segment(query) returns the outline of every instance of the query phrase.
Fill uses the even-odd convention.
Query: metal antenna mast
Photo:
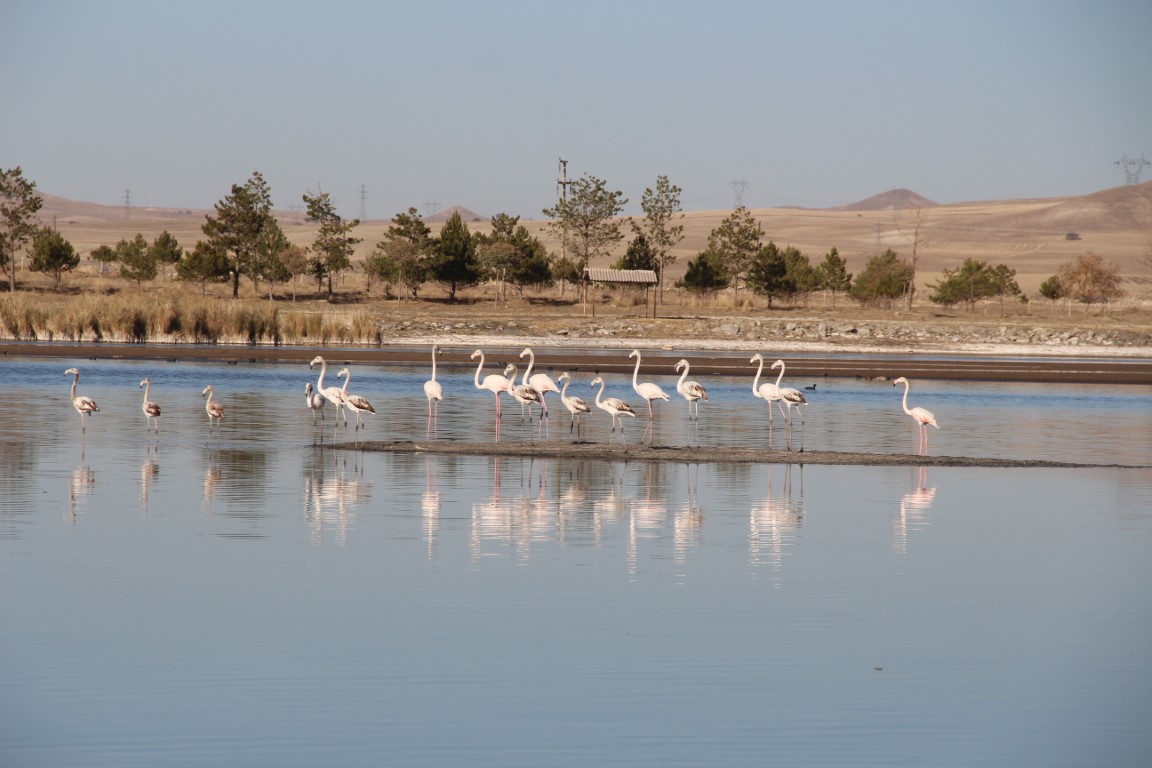
[[[1113,164],[1120,166],[1126,177],[1126,185],[1136,185],[1140,183],[1139,177],[1144,166],[1152,165],[1152,163],[1145,159],[1142,153],[1138,159],[1129,159],[1125,152],[1121,159]]]
[[[743,193],[751,184],[744,178],[733,180],[729,184],[734,192],[734,209],[744,207]]]
[[[366,204],[367,194],[367,189],[366,185],[362,183],[360,186],[360,221],[363,222],[367,220]]]
[[[125,212],[126,220],[130,218],[131,193],[130,189],[125,189],[124,194],[124,198]]]

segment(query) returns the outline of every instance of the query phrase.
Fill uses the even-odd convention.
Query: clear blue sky
[[[277,207],[297,205],[303,192],[328,191],[349,218],[360,214],[360,185],[366,185],[368,217],[381,218],[430,202],[535,218],[556,200],[557,158],[568,159],[570,176],[592,173],[629,197],[628,212],[638,211],[641,192],[663,174],[682,187],[685,210],[731,208],[733,180],[745,179],[745,205],[829,207],[903,186],[940,203],[1082,194],[1124,183],[1120,155],[1152,157],[1152,3],[1145,1],[990,0],[887,2],[643,2],[584,0],[564,2],[321,2],[0,0],[0,167],[21,166],[45,194],[118,205],[129,188],[135,206],[209,207],[258,169],[269,182]]]

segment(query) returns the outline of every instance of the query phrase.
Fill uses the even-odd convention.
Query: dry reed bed
[[[19,341],[118,342],[125,343],[268,344],[381,344],[378,322],[366,311],[294,311],[263,304],[247,303],[209,297],[137,296],[83,296],[60,301],[47,301],[41,296],[17,293],[0,297],[0,338]]]

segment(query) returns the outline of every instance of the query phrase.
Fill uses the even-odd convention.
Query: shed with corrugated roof
[[[605,283],[619,285],[644,287],[646,315],[647,311],[649,287],[658,284],[657,274],[654,270],[632,269],[584,268],[583,278],[585,299],[587,303],[588,289],[591,283]],[[652,313],[655,317],[655,302],[653,297]],[[595,308],[593,303],[593,316],[595,313]]]

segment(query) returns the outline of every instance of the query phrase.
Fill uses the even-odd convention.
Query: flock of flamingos
[[[579,426],[578,421],[592,409],[584,399],[567,393],[571,378],[568,372],[560,373],[563,389],[546,373],[533,372],[535,357],[531,347],[520,352],[520,360],[528,356],[528,365],[517,384],[518,367],[510,362],[501,374],[489,374],[481,378],[485,360],[484,351],[478,349],[470,355],[473,360],[480,358],[473,381],[477,389],[492,392],[495,397],[495,411],[498,424],[502,411],[501,395],[507,395],[521,404],[522,419],[526,407],[539,406],[541,421],[548,417],[547,393],[555,392],[571,415],[570,430]],[[305,388],[307,406],[312,412],[314,421],[328,403],[336,408],[337,426],[342,415],[347,428],[349,411],[354,412],[357,430],[364,426],[362,413],[376,414],[368,399],[347,390],[351,375],[348,367],[338,371],[337,378],[344,378],[343,386],[324,386],[327,364],[322,356],[316,356],[309,364],[310,368],[321,365],[315,388],[310,381]],[[780,369],[775,382],[760,382],[764,367],[764,358],[756,353],[748,362],[759,365],[752,386],[753,395],[768,402],[770,422],[774,403],[791,430],[793,408],[804,417],[799,408],[808,404],[801,390],[780,386],[785,370],[784,361],[776,360],[769,369]],[[636,417],[636,413],[628,403],[618,397],[603,397],[606,383],[598,376],[589,383],[591,387],[599,386],[594,404],[612,417],[612,435],[623,432],[622,416]],[[699,401],[708,399],[707,390],[698,382],[687,379],[690,368],[688,361],[682,358],[674,368],[680,375],[675,390],[689,402],[689,419],[699,419]],[[671,399],[657,383],[638,381],[641,353],[634,348],[628,358],[635,358],[632,386],[637,395],[646,401],[649,421],[654,417],[652,401]],[[903,410],[918,423],[921,453],[927,450],[927,425],[940,428],[933,413],[921,407],[908,408],[909,381],[899,376],[893,384],[904,383]],[[423,386],[428,403],[428,419],[438,418],[439,403],[444,397],[443,388],[436,378],[436,359],[443,350],[438,344],[432,347],[432,376]],[[101,409],[92,398],[78,394],[79,369],[70,367],[64,374],[73,376],[70,401],[81,418],[82,431],[86,431],[86,416]],[[217,437],[226,412],[224,406],[214,398],[214,387],[208,384],[201,394],[207,398],[205,408],[209,421],[209,440],[215,430]],[[146,417],[148,430],[159,434],[160,405],[150,398],[151,379],[145,377],[139,385],[144,391],[142,410]]]

